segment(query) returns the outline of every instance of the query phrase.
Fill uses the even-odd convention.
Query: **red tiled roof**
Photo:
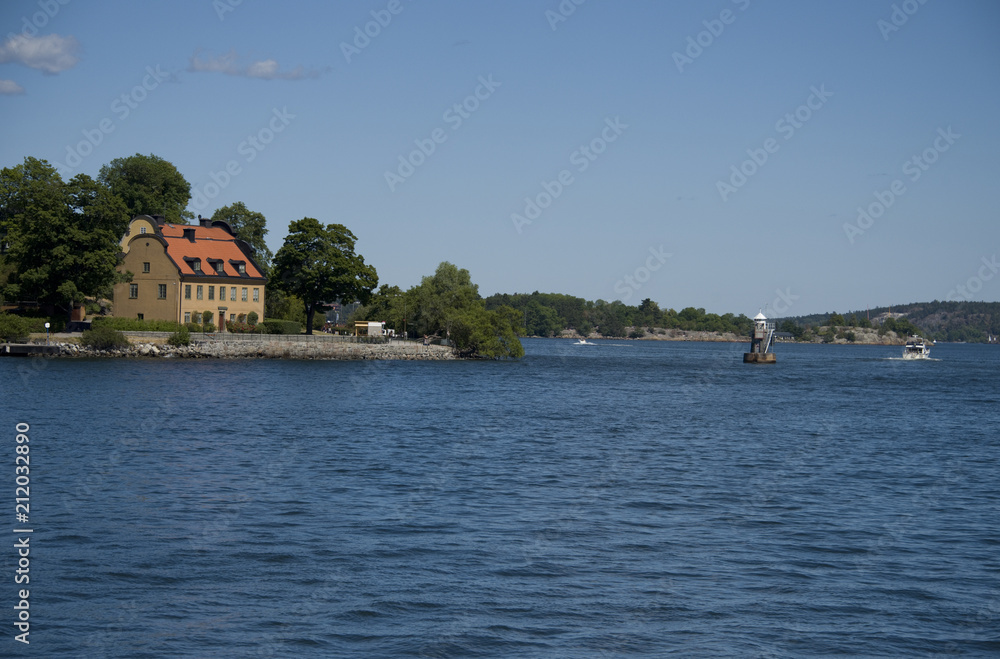
[[[229,261],[245,262],[246,276],[253,278],[263,278],[263,276],[235,242],[235,238],[223,228],[186,225],[164,224],[159,227],[167,244],[167,253],[180,269],[182,275],[242,277],[237,267]],[[222,260],[224,264],[224,274],[216,274],[215,265],[209,263],[209,259]],[[184,258],[201,260],[202,273],[196,272]],[[184,237],[184,230],[194,230],[194,242]]]

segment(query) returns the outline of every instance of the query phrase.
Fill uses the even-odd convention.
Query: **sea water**
[[[1000,347],[981,345],[935,345],[931,361],[901,361],[899,347],[778,344],[775,365],[744,365],[742,344],[611,341],[581,347],[564,340],[525,340],[526,356],[517,362],[379,362],[128,359],[0,360],[3,401],[7,546],[4,550],[0,655],[52,657],[425,657],[815,656],[994,656],[1000,653],[1000,384]],[[16,426],[30,426],[30,584],[16,585],[15,482]],[[30,588],[30,646],[14,640],[19,589]]]

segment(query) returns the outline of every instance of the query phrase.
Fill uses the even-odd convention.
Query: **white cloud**
[[[15,82],[10,80],[0,79],[0,95],[14,95],[23,94],[24,90],[20,85]]]
[[[312,69],[308,71],[300,66],[290,71],[281,72],[278,62],[273,59],[269,59],[252,62],[248,65],[242,66],[238,64],[238,55],[232,50],[225,54],[214,57],[200,57],[197,51],[190,59],[189,72],[208,72],[223,73],[228,75],[248,77],[268,80],[275,79],[295,80],[318,77],[321,73]]]
[[[65,37],[55,34],[33,37],[22,35],[11,36],[0,47],[0,63],[13,62],[19,63],[30,68],[38,69],[48,74],[55,74],[69,69],[76,65],[79,60],[76,53],[79,48],[77,40],[71,36]]]

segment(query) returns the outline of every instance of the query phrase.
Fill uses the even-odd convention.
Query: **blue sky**
[[[192,211],[206,215],[237,200],[267,216],[271,249],[280,247],[290,222],[307,216],[347,225],[358,237],[357,250],[378,269],[381,282],[408,288],[446,259],[469,270],[481,293],[543,291],[636,304],[647,296],[665,307],[699,306],[716,313],[795,315],[937,299],[1000,300],[1000,232],[995,195],[1000,147],[1000,4],[983,0],[788,2],[721,0],[705,2],[495,1],[268,2],[252,0],[148,2],[6,1],[0,5],[0,166],[14,166],[30,155],[59,164],[65,178],[81,172],[96,176],[101,166],[118,157],[150,152],[173,162],[193,186]]]

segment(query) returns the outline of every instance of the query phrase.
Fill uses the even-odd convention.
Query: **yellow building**
[[[212,312],[212,322],[221,327],[220,319],[235,321],[251,312],[256,312],[259,320],[264,320],[264,292],[266,279],[252,257],[249,244],[237,238],[227,222],[199,218],[198,225],[167,224],[161,216],[142,215],[134,217],[120,243],[124,257],[118,271],[133,273],[132,282],[116,284],[114,288],[114,316],[202,323],[205,311]]]

